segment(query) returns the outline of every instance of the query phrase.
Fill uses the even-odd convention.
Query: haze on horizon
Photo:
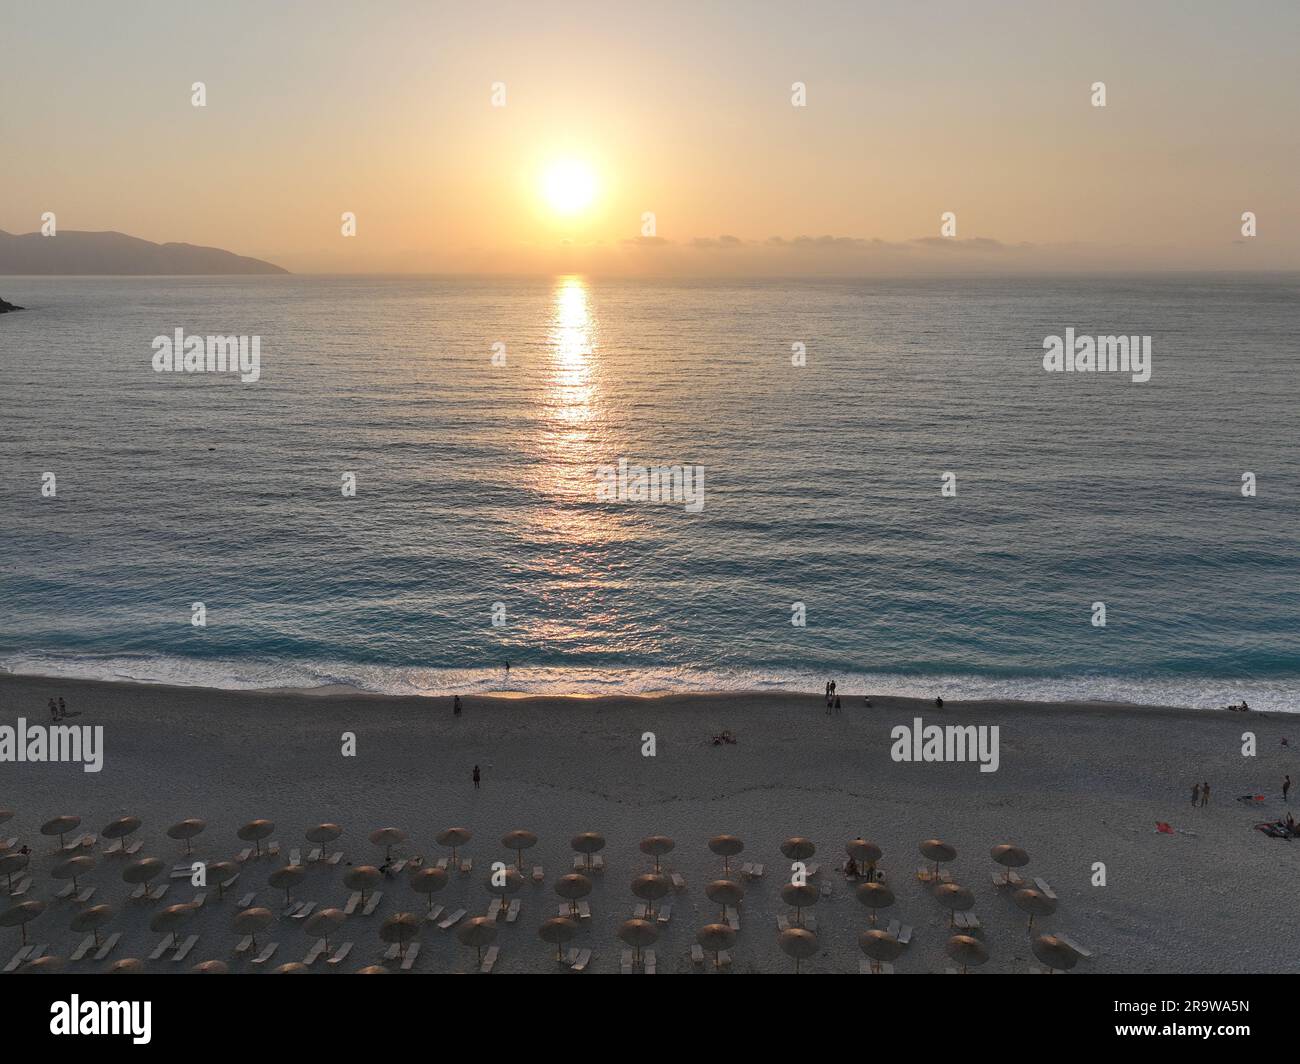
[[[1300,5],[1283,2],[1020,3],[659,3],[650,11],[630,4],[498,2],[472,10],[452,3],[139,2],[114,6],[47,0],[39,5],[5,2],[0,40],[0,228],[16,234],[39,230],[42,212],[55,211],[61,230],[115,230],[151,240],[211,245],[303,272],[586,272],[689,275],[894,273],[972,268],[982,270],[1300,269],[1300,77]],[[944,211],[957,214],[956,240],[939,236]],[[356,212],[357,237],[340,235],[342,212]],[[1242,238],[1242,212],[1258,217],[1258,236]],[[1091,106],[1091,85],[1105,82],[1107,107]],[[191,106],[191,85],[205,82],[207,106]],[[793,82],[806,84],[807,106],[791,106]],[[642,235],[644,212],[655,213],[655,237]],[[493,84],[505,83],[505,107],[493,106]]]

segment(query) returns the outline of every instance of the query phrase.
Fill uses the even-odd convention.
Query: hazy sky
[[[874,272],[971,265],[987,268],[1300,268],[1300,3],[1290,2],[788,2],[518,3],[359,2],[0,0],[0,230],[32,232],[49,209],[64,229],[116,230],[151,239],[214,245],[304,271]],[[543,171],[557,159],[588,167],[597,186],[591,209],[561,216],[541,196]],[[957,213],[957,241],[938,241],[943,211]],[[658,240],[640,240],[643,211],[655,212]],[[1256,212],[1259,236],[1241,238],[1242,211]],[[341,212],[357,213],[358,236],[340,236]],[[206,82],[207,107],[191,106],[192,82]],[[791,106],[793,82],[807,84],[807,107]],[[1106,83],[1107,107],[1091,106],[1094,81]],[[492,83],[506,84],[506,107],[492,107]]]

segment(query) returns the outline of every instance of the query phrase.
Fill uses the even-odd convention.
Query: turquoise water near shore
[[[6,278],[4,297],[29,309],[0,320],[0,664],[16,671],[246,687],[346,685],[398,693],[491,690],[591,693],[820,687],[956,697],[1096,698],[1214,706],[1246,696],[1256,708],[1300,709],[1299,285],[1295,277],[702,282],[274,277],[268,278]],[[1043,338],[1065,331],[1152,336],[1153,377],[1043,372]],[[151,341],[174,332],[261,336],[261,378],[153,372]],[[704,508],[598,499],[595,467],[622,459],[705,468]],[[1241,496],[1244,471],[1257,474],[1258,497]],[[207,606],[207,627],[190,625],[192,602]],[[45,471],[57,474],[57,497],[40,495]],[[956,473],[957,497],[941,495],[943,473]],[[1107,626],[1091,625],[1093,602],[1106,603]],[[356,497],[341,494],[342,474],[356,474]],[[807,365],[790,364],[794,343],[807,345]],[[804,603],[806,627],[792,626],[792,603]]]

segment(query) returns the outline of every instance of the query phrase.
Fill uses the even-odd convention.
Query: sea
[[[1300,279],[1293,275],[750,280],[447,277],[0,278],[0,295],[27,309],[0,317],[0,668],[20,673],[238,688],[340,688],[436,696],[484,692],[587,695],[792,690],[862,694],[1108,701],[1300,711]],[[1047,372],[1043,344],[1065,334],[1150,337],[1150,380],[1122,372]],[[183,335],[257,337],[258,373],[156,371],[157,338]],[[663,483],[699,489],[698,506],[671,490],[645,499],[636,467],[678,467]]]

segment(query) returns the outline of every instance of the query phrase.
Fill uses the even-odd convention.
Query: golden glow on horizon
[[[574,216],[586,211],[595,200],[597,189],[596,177],[590,166],[577,160],[566,159],[551,163],[542,175],[541,189],[543,197],[552,211],[563,216]]]

